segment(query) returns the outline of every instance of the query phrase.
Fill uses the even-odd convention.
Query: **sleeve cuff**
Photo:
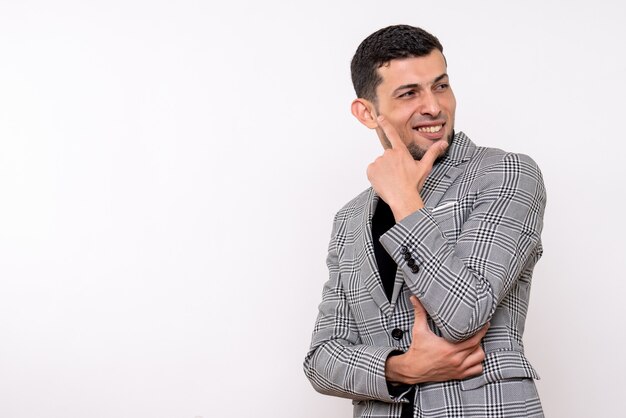
[[[443,234],[440,230],[429,208],[424,207],[401,220],[380,237],[380,242],[385,249],[404,273],[409,285],[416,296],[421,297],[428,287],[429,281],[432,274],[438,267],[437,263],[432,263],[433,257],[446,242]]]
[[[395,398],[396,401],[404,401],[405,398],[407,402],[409,401],[405,396],[413,389],[414,385],[399,383],[392,383],[387,381],[387,387],[388,391],[392,398]],[[389,356],[394,356],[399,355],[404,353],[398,351],[391,352]]]

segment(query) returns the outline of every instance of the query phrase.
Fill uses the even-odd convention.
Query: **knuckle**
[[[459,368],[463,365],[464,359],[462,356],[458,355],[455,356],[450,359],[450,364],[455,368]]]
[[[463,372],[461,378],[466,378],[476,376],[481,374],[482,372],[482,366],[478,366],[467,369]]]

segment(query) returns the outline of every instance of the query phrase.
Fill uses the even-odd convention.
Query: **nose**
[[[423,95],[422,100],[420,104],[421,105],[420,112],[423,115],[428,115],[432,117],[436,117],[440,114],[441,108],[439,104],[438,97],[431,91],[426,91]]]

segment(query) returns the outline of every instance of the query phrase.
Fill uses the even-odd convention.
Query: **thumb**
[[[422,158],[419,163],[426,164],[430,167],[433,165],[437,158],[438,158],[444,154],[448,146],[448,142],[445,140],[440,140],[430,146]]]
[[[423,156],[419,161],[415,161],[416,165],[422,168],[423,174],[418,182],[418,191],[422,192],[421,191],[427,177],[432,169],[433,165],[437,159],[444,154],[448,146],[447,141],[443,140],[439,140],[439,141],[431,145]]]
[[[413,329],[418,330],[424,331],[425,330],[429,331],[430,330],[427,323],[427,313],[426,311],[416,296],[411,296],[410,299],[411,304],[413,305],[415,317]]]

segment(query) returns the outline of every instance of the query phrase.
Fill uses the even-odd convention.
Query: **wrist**
[[[385,377],[388,382],[393,384],[397,384],[408,383],[404,379],[404,375],[402,372],[404,366],[404,362],[405,354],[396,353],[392,353],[387,359],[385,365]]]
[[[411,214],[423,208],[424,204],[418,193],[416,196],[412,196],[406,199],[401,202],[389,205],[391,209],[395,219],[396,223],[399,222]]]

